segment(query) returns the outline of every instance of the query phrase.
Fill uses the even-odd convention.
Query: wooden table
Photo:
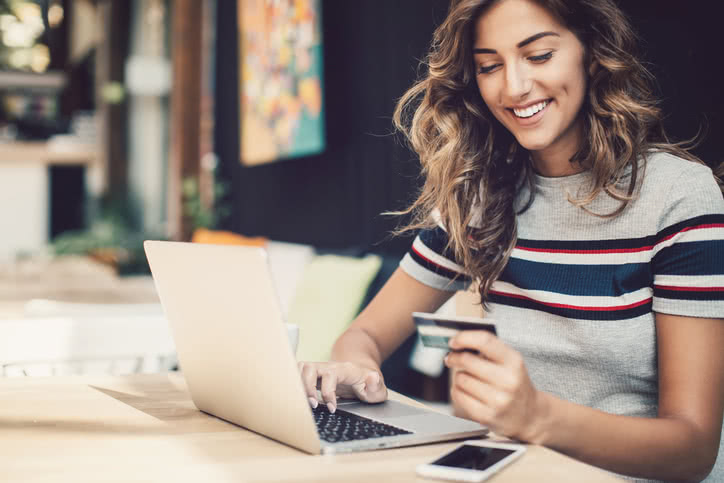
[[[14,482],[59,481],[77,482],[118,481],[178,481],[228,482],[266,481],[346,482],[429,481],[415,476],[415,467],[454,447],[455,443],[450,443],[340,455],[312,456],[198,411],[191,402],[182,375],[173,373],[119,377],[96,377],[18,378],[0,379],[0,481]],[[575,482],[614,482],[619,480],[600,470],[545,448],[531,445],[525,455],[492,479],[493,483],[536,481]]]

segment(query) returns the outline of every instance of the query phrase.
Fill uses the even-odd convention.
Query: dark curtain
[[[218,29],[215,142],[221,161],[220,179],[229,181],[233,188],[228,200],[233,210],[224,227],[248,235],[261,235],[277,240],[307,243],[330,249],[359,248],[399,255],[407,249],[411,238],[391,238],[387,236],[398,220],[380,215],[383,211],[399,209],[412,199],[419,184],[415,158],[392,133],[391,116],[396,101],[417,76],[418,62],[425,54],[434,28],[444,18],[448,3],[443,0],[323,0],[324,83],[328,149],[322,154],[247,169],[239,164],[236,1],[219,0]],[[724,132],[721,52],[719,48],[716,2],[681,2],[677,0],[641,0],[619,2],[631,17],[643,40],[642,47],[659,84],[669,132],[676,139],[691,138],[706,119],[709,135],[696,152],[712,166],[724,160],[724,150],[715,140]]]

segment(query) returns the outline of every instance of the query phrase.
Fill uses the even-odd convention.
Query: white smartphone
[[[464,442],[456,448],[430,463],[419,465],[416,469],[417,474],[424,477],[467,482],[482,482],[522,455],[527,448],[521,444],[500,443],[476,440]]]

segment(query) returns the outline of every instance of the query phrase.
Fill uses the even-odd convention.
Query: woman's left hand
[[[540,434],[540,425],[542,417],[542,393],[537,391],[530,380],[521,354],[505,344],[493,334],[483,331],[462,331],[450,341],[449,347],[455,351],[466,349],[479,352],[450,352],[444,361],[453,372],[453,377],[450,395],[456,414],[483,424],[493,430],[496,434],[529,442],[536,442]]]

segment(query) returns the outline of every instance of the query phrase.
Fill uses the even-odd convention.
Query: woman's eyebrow
[[[545,31],[533,35],[525,39],[517,44],[517,48],[521,48],[541,38],[548,36],[555,36],[560,37],[560,34],[550,31]],[[473,51],[474,54],[497,54],[497,51],[493,49],[481,48],[474,48]]]

